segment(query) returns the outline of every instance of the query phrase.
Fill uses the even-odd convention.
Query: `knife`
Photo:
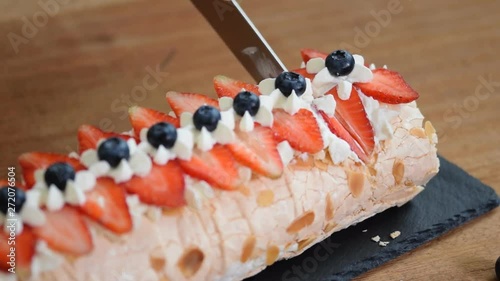
[[[262,35],[257,29],[236,0],[191,0],[191,1],[219,35],[241,63],[257,82],[267,78],[274,78],[287,69]]]

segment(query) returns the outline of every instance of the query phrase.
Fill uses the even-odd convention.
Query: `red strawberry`
[[[132,228],[132,222],[127,203],[126,202],[126,193],[122,186],[117,185],[111,178],[98,178],[95,188],[86,193],[86,201],[84,205],[79,208],[91,218],[112,231],[119,234],[129,232]]]
[[[127,140],[131,138],[130,136],[111,132],[105,132],[98,128],[90,125],[81,125],[78,130],[79,152],[81,153],[89,149],[95,149],[99,140],[103,139],[117,136]]]
[[[307,63],[310,59],[316,58],[320,58],[325,59],[328,55],[328,54],[312,49],[303,49],[301,50],[301,54],[303,61],[303,62]]]
[[[15,248],[14,256],[17,270],[22,269],[29,269],[31,262],[33,256],[35,252],[36,238],[31,228],[25,225],[22,233],[16,236],[15,239],[10,240],[10,235],[1,229],[0,234],[0,270],[7,272],[10,267],[7,263],[10,262],[10,257],[7,255],[11,255],[10,248]]]
[[[148,128],[160,122],[164,122],[169,123],[175,126],[175,127],[179,127],[179,120],[176,118],[162,112],[157,111],[152,109],[145,108],[137,106],[134,106],[129,109],[129,118],[135,133],[136,138],[139,138],[141,130],[144,128]]]
[[[185,205],[184,194],[184,181],[183,172],[179,165],[176,161],[170,161],[165,165],[161,166],[157,165],[153,165],[151,172],[145,177],[141,177],[135,176],[129,181],[123,184],[129,193],[137,194],[143,203],[150,204],[162,207],[168,207],[173,208]]]
[[[179,160],[181,166],[186,173],[195,178],[203,180],[215,187],[227,190],[233,190],[239,187],[241,183],[238,168],[236,161],[229,150],[224,146],[217,144],[211,150],[204,152],[198,149],[194,149],[192,158],[188,161],[183,160]]]
[[[338,97],[337,88],[335,88],[328,93],[333,95],[336,101],[336,110],[335,117],[353,137],[363,150],[366,155],[370,156],[373,151],[375,145],[374,138],[374,132],[358,93],[355,88],[352,89],[349,100],[343,100]]]
[[[373,80],[368,83],[354,83],[355,87],[359,88],[364,94],[384,103],[392,104],[409,103],[419,98],[419,94],[409,86],[399,73],[385,69],[377,69],[372,71],[374,75]]]
[[[194,113],[200,106],[205,105],[209,105],[219,109],[218,101],[203,95],[199,94],[189,93],[169,92],[167,95],[167,100],[175,114],[180,117],[183,112]]]
[[[274,116],[274,121],[272,129],[274,131],[276,139],[280,142],[286,140],[289,142],[291,147],[301,152],[316,153],[323,149],[323,142],[320,130],[316,120],[311,111],[304,109],[299,110],[295,115],[291,115],[281,109],[273,110]]]
[[[299,68],[301,69],[296,69],[291,71],[294,72],[312,80],[314,79],[315,75],[315,74],[308,73],[306,69],[307,68]]]
[[[219,75],[214,78],[214,85],[216,92],[219,97],[228,97],[235,98],[237,94],[243,90],[249,91],[257,95],[261,95],[258,85],[251,84],[235,80],[225,76]]]
[[[83,217],[77,209],[69,206],[65,206],[61,210],[52,212],[45,211],[46,219],[46,223],[42,226],[34,228],[34,232],[37,237],[47,242],[49,247],[54,250],[65,254],[82,255],[90,253],[92,251],[93,247],[92,237],[88,227]]]
[[[320,110],[319,113],[320,114],[327,124],[331,132],[341,139],[347,142],[351,148],[358,156],[362,161],[367,162],[368,158],[364,152],[359,146],[349,133],[339,122],[335,117],[330,117],[324,112]]]
[[[227,145],[237,160],[242,164],[249,167],[255,172],[272,178],[276,178],[280,177],[283,171],[283,164],[277,148],[277,144],[271,129],[267,127],[263,127],[256,124],[254,130],[250,132],[246,132],[240,131],[237,127],[235,130],[237,137],[237,141]]]
[[[69,164],[74,167],[76,171],[84,169],[84,167],[78,160],[65,155],[60,154],[48,153],[33,152],[31,153],[25,153],[21,155],[18,159],[20,165],[23,171],[23,177],[27,188],[30,189],[35,183],[34,175],[36,170],[41,169],[46,169],[51,165],[58,162],[64,162]]]

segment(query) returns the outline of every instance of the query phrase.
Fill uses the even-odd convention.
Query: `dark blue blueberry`
[[[301,75],[293,72],[282,72],[276,79],[275,84],[275,88],[279,89],[286,97],[290,96],[294,89],[297,95],[297,96],[301,96],[306,90],[306,82],[305,78]]]
[[[115,168],[118,166],[122,159],[128,160],[130,157],[130,153],[129,148],[126,141],[121,138],[115,137],[111,137],[100,144],[98,148],[98,156],[99,160],[107,161],[111,167]]]
[[[154,147],[157,148],[162,144],[165,148],[169,148],[173,147],[177,138],[177,133],[176,128],[172,125],[165,122],[161,122],[154,125],[148,130],[147,137],[148,142]]]
[[[218,121],[221,120],[221,115],[219,111],[215,108],[211,106],[205,105],[199,108],[194,114],[193,119],[194,124],[197,130],[201,130],[204,126],[209,132],[213,132],[217,127]]]
[[[251,116],[255,116],[257,113],[259,109],[260,105],[260,100],[258,96],[253,93],[247,91],[243,91],[238,94],[235,98],[233,104],[233,108],[235,111],[239,116],[243,116],[244,115],[247,110]]]
[[[5,187],[0,187],[0,212],[1,212],[5,215],[7,215],[8,208],[11,207],[14,207],[14,211],[18,213],[20,212],[26,200],[26,195],[24,191],[16,187],[12,187],[4,186]],[[12,194],[14,199],[10,199],[8,198],[12,198]],[[9,202],[10,203],[12,204],[9,206]],[[10,192],[11,194],[8,193]]]
[[[327,56],[325,64],[329,72],[332,76],[346,76],[350,74],[353,70],[355,65],[355,60],[351,53],[344,50],[337,50]]]
[[[75,172],[74,168],[70,165],[66,163],[62,162],[58,162],[49,166],[45,172],[44,177],[47,186],[53,184],[59,189],[63,191],[65,190],[67,181],[71,179],[71,180],[75,180]]]

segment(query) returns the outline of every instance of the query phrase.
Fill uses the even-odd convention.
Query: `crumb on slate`
[[[379,244],[379,246],[385,247],[391,242],[385,241],[380,241]]]
[[[371,240],[378,243],[380,240],[381,239],[380,236],[377,235],[377,236],[371,238]]]
[[[361,231],[363,232],[364,233],[365,233],[369,230],[366,229]]]
[[[401,232],[399,231],[395,231],[391,233],[390,236],[392,239],[395,239],[401,235]]]

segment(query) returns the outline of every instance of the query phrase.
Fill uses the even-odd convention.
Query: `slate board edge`
[[[412,235],[405,239],[397,242],[397,247],[387,248],[387,251],[380,251],[379,254],[373,256],[367,259],[361,260],[358,264],[363,265],[370,264],[370,266],[355,266],[356,270],[347,272],[342,275],[336,275],[321,279],[316,281],[328,281],[349,280],[354,278],[389,261],[394,259],[395,256],[400,256],[415,249],[424,245],[428,242],[450,231],[467,222],[475,219],[491,211],[500,205],[500,198],[495,198],[497,199],[488,201],[480,211],[476,210],[467,210],[449,219],[444,223],[436,224],[431,228],[421,232]],[[399,255],[389,254],[392,252],[400,252]],[[428,233],[434,233],[431,235]]]

